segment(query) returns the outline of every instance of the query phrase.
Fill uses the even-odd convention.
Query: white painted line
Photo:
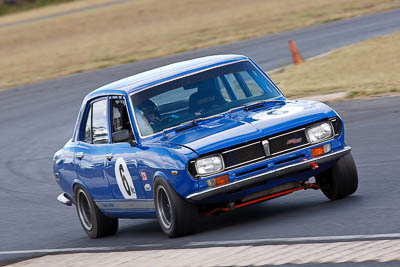
[[[26,250],[6,251],[0,251],[0,255],[17,254],[22,254],[41,253],[48,253],[67,252],[75,252],[94,251],[106,251],[112,249],[109,247],[91,247],[89,248],[70,248],[54,249],[50,249],[30,250]]]
[[[26,250],[4,251],[0,251],[0,255],[24,254],[48,253],[52,253],[85,252],[107,251],[114,251],[132,249],[136,248],[157,247],[162,246],[162,244],[146,244],[142,245],[127,246],[111,247],[96,247],[74,248],[70,248],[48,249]]]
[[[40,266],[71,266],[100,267],[133,265],[138,266],[151,266],[164,267],[187,266],[205,267],[224,266],[255,266],[293,264],[304,264],[313,263],[315,266],[323,263],[339,263],[350,262],[354,263],[363,262],[375,262],[375,266],[381,266],[383,262],[392,262],[397,261],[400,266],[400,239],[395,239],[391,240],[356,241],[344,242],[318,243],[280,245],[236,246],[227,248],[223,246],[203,248],[168,249],[117,252],[107,253],[102,252],[94,253],[84,253],[71,255],[65,254],[51,255],[35,258],[14,264],[13,266],[35,267]]]
[[[217,241],[213,241],[191,242],[185,246],[187,247],[198,246],[213,246],[236,245],[247,245],[269,243],[275,243],[273,244],[282,243],[291,243],[308,242],[341,241],[352,241],[363,240],[386,239],[395,239],[400,238],[400,233],[393,233],[389,234],[382,234],[360,235],[331,236],[306,237],[284,238],[259,239],[241,240]]]
[[[400,233],[393,233],[389,234],[382,234],[360,235],[330,236],[306,237],[282,238],[260,239],[239,240],[219,241],[213,241],[191,242],[182,247],[210,246],[213,247],[217,246],[236,245],[248,245],[271,244],[284,244],[291,243],[327,242],[350,241],[385,239],[400,239]],[[136,248],[146,248],[161,247],[165,244],[143,244],[141,245],[110,247],[96,247],[74,248],[43,249],[31,250],[0,251],[0,255],[22,254],[63,253],[85,252],[108,251],[133,250]]]

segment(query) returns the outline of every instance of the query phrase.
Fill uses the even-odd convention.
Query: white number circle
[[[115,169],[115,175],[118,186],[122,194],[125,199],[137,199],[136,192],[129,170],[125,161],[123,158],[120,157],[116,159],[114,171]]]

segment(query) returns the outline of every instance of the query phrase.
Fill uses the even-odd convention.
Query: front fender
[[[198,190],[199,188],[198,180],[194,179],[187,171],[187,163],[191,158],[197,156],[193,152],[184,147],[170,144],[150,144],[146,147],[144,147],[141,153],[137,155],[138,166],[140,174],[144,173],[151,178],[148,182],[150,182],[154,185],[155,179],[160,178],[166,180],[175,190],[183,198],[192,192]]]

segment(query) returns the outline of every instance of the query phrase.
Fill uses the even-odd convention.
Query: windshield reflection
[[[179,79],[136,93],[131,96],[135,114],[139,130],[142,136],[146,136],[190,122],[196,123],[196,119],[208,117],[259,101],[268,100],[281,95],[273,84],[259,71],[248,61],[226,65]]]

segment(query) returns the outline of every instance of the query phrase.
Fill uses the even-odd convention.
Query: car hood
[[[322,103],[314,101],[296,100],[283,103],[267,105],[263,108],[248,111],[242,110],[233,112],[220,118],[201,122],[196,126],[192,128],[178,132],[173,131],[169,133],[167,138],[163,138],[163,142],[185,146],[193,150],[200,155],[210,153],[217,150],[254,140],[264,136],[268,136],[306,124],[337,115],[331,108]]]

